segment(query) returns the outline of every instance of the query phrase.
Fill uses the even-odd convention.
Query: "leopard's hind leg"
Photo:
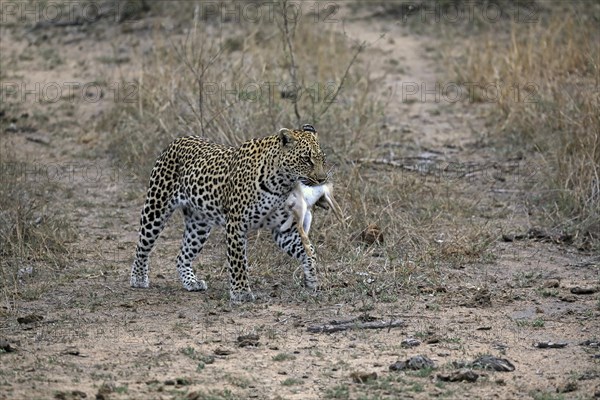
[[[203,247],[210,234],[211,226],[200,217],[192,212],[192,210],[184,207],[183,212],[185,220],[185,229],[182,241],[180,253],[177,258],[177,269],[184,288],[190,291],[203,291],[208,288],[204,280],[198,280],[192,267],[192,263]]]
[[[157,161],[152,173],[145,203],[141,213],[140,222],[139,236],[135,254],[135,258],[132,265],[130,283],[131,287],[140,288],[149,288],[149,256],[157,240],[164,228],[167,221],[178,206],[178,201],[175,195],[178,185],[176,178],[176,171],[171,171],[168,167],[174,164],[171,162],[166,162],[167,151]]]

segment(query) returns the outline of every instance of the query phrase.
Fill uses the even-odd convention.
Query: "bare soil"
[[[0,353],[0,398],[196,399],[447,398],[551,399],[600,397],[598,257],[564,243],[536,237],[510,241],[499,233],[491,251],[493,258],[441,271],[442,283],[396,293],[393,299],[365,296],[352,303],[337,303],[329,291],[311,297],[299,284],[299,272],[291,261],[285,274],[252,281],[259,298],[255,303],[231,307],[227,299],[225,247],[221,235],[212,236],[201,257],[209,289],[206,293],[187,293],[178,282],[174,265],[181,233],[180,216],[173,218],[152,256],[150,290],[136,290],[129,288],[129,270],[134,250],[144,190],[125,169],[114,164],[104,149],[107,134],[96,127],[99,119],[114,103],[108,90],[104,99],[96,102],[81,101],[84,94],[75,94],[75,101],[32,104],[27,116],[13,115],[17,129],[0,133],[3,153],[9,149],[19,159],[40,167],[33,178],[57,185],[45,212],[58,213],[73,223],[78,234],[70,249],[71,262],[64,266],[33,263],[33,272],[22,275],[18,296],[0,307],[0,338],[8,342]],[[381,92],[390,92],[384,129],[397,133],[397,142],[381,148],[382,158],[401,145],[403,154],[434,155],[437,163],[504,163],[499,155],[479,143],[485,122],[469,104],[450,105],[443,101],[405,101],[402,90],[406,82],[433,84],[444,77],[435,56],[437,42],[388,19],[346,18],[343,29],[349,38],[371,43],[366,55]],[[136,73],[136,58],[126,52],[132,42],[151,43],[154,28],[169,18],[145,17],[128,27],[100,22],[92,25],[31,29],[31,25],[15,24],[0,27],[0,50],[5,61],[2,82],[90,82],[101,79],[111,83]],[[487,212],[462,221],[466,225],[480,219],[493,219],[506,227],[503,233],[525,233],[530,226],[518,179],[494,179],[474,173],[468,184],[468,194]],[[437,375],[454,371],[454,363],[471,361],[484,353],[507,359],[516,367],[511,373],[474,369],[479,376],[476,382],[442,382]],[[331,333],[310,333],[307,327],[366,317],[385,321],[404,320],[403,327],[379,329],[354,329]],[[436,369],[421,371],[389,371],[390,364],[421,354],[435,361]],[[563,348],[535,348],[537,342],[567,343]],[[406,348],[400,344],[405,338],[419,339],[419,346]],[[373,264],[389,262],[374,250],[370,256]],[[99,60],[123,55],[123,60],[116,64]],[[352,376],[377,373],[364,383]],[[571,293],[576,287],[592,289],[590,294]],[[240,345],[239,337],[251,334],[256,336]],[[387,62],[392,58],[400,61],[402,69]],[[278,281],[295,281],[294,286],[281,286]],[[384,173],[387,169],[372,165],[373,172]],[[262,267],[252,262],[252,276]],[[53,55],[62,61],[52,65]],[[501,203],[505,212],[495,213]]]

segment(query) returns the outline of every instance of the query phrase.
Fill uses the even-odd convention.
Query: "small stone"
[[[560,385],[556,388],[557,393],[567,393],[571,392],[576,391],[578,387],[576,382],[572,381],[568,381]]]
[[[414,338],[407,338],[403,340],[402,339],[401,346],[403,348],[407,348],[416,347],[420,345],[421,343],[420,341]]]
[[[449,374],[437,374],[437,378],[442,381],[457,382],[475,382],[479,378],[479,374],[475,373],[475,372],[469,369],[461,369],[461,370],[453,372]]]
[[[577,301],[577,297],[573,295],[564,295],[558,298],[564,302],[568,302],[570,303],[575,302]]]
[[[226,349],[220,347],[215,350],[214,354],[218,356],[226,356],[232,354],[233,352],[232,350]]]
[[[68,355],[78,356],[82,356],[82,355],[79,349],[75,347],[72,346],[67,348],[63,351],[63,354]]]
[[[398,371],[405,370],[407,367],[407,363],[404,361],[397,361],[395,362],[389,366],[389,370],[392,371]]]
[[[249,334],[247,335],[242,335],[237,338],[238,346],[241,347],[245,347],[249,346],[256,347],[259,345],[259,336],[255,334]]]
[[[513,242],[515,239],[515,235],[513,234],[502,234],[502,240],[505,242]]]
[[[204,355],[201,357],[201,361],[208,365],[211,364],[213,364],[215,361],[215,357],[212,355]]]
[[[582,381],[587,380],[592,380],[600,377],[600,371],[590,370],[588,370],[580,374],[578,380]]]
[[[508,350],[508,345],[507,345],[503,343],[497,342],[492,345],[492,347],[493,349],[498,350],[504,353],[507,348]]]
[[[428,368],[434,368],[435,366],[434,362],[426,356],[418,355],[404,361],[397,361],[389,366],[389,370],[394,371],[399,371],[407,369],[418,370]]]
[[[574,294],[581,295],[593,294],[597,292],[597,288],[591,287],[580,287],[579,286],[571,288],[570,292]]]
[[[541,348],[563,348],[567,346],[567,342],[556,342],[544,341],[542,342],[538,342],[534,343],[534,347]]]
[[[187,378],[177,378],[176,380],[176,384],[179,385],[183,386],[187,386],[191,385],[191,381]]]
[[[11,345],[6,339],[0,339],[0,350],[1,350],[7,353],[14,352],[17,350],[13,347]]]
[[[417,370],[427,368],[432,368],[435,366],[433,361],[427,357],[423,355],[419,355],[412,357],[407,361],[407,365],[410,369]]]
[[[29,324],[41,321],[43,320],[43,316],[38,315],[34,314],[29,314],[29,315],[17,318],[17,322],[20,324]]]
[[[477,290],[474,295],[471,301],[471,306],[475,307],[476,306],[480,306],[484,307],[491,306],[492,302],[491,301],[491,294],[489,290],[484,288],[483,289]]]
[[[471,366],[475,368],[487,369],[496,371],[509,372],[514,371],[515,367],[509,360],[488,355],[485,355],[478,358],[471,363]]]
[[[33,275],[34,271],[34,269],[32,266],[28,266],[28,267],[18,269],[17,275],[18,279],[22,279],[25,277],[27,277]]]
[[[350,376],[355,383],[365,383],[371,381],[376,380],[378,376],[376,372],[352,372]]]
[[[545,288],[558,288],[560,285],[560,281],[557,279],[549,279],[545,281],[542,286]]]
[[[116,385],[112,382],[104,382],[100,387],[96,395],[96,400],[108,400],[110,396],[108,395],[111,393],[115,391],[116,389]]]
[[[370,224],[361,232],[360,236],[361,240],[368,245],[377,244],[384,244],[384,238],[383,233],[377,224]]]

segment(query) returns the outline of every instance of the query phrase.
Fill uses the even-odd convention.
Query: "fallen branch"
[[[354,320],[347,321],[332,321],[328,324],[324,325],[314,325],[307,328],[308,331],[314,333],[331,333],[341,331],[356,329],[382,329],[396,327],[400,327],[405,325],[404,321],[400,320],[381,321],[383,320],[375,321],[361,322]]]
[[[381,159],[375,159],[361,158],[355,161],[358,163],[384,165],[401,168],[411,171],[416,172],[420,172],[417,166],[413,165],[408,165],[401,162],[391,160]]]
[[[526,233],[522,234],[503,234],[501,239],[505,242],[511,242],[519,240],[536,240],[544,242],[565,243],[572,243],[574,239],[573,235],[568,233],[562,232],[551,232],[536,228],[530,228]]]

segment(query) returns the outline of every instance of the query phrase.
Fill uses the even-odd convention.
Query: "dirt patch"
[[[115,399],[124,398],[207,399],[262,398],[282,399],[411,398],[592,398],[600,396],[599,347],[599,261],[596,255],[579,251],[554,233],[542,237],[528,234],[532,228],[527,200],[521,193],[532,172],[481,142],[481,132],[485,132],[484,106],[431,100],[421,92],[443,78],[435,38],[415,34],[397,21],[375,17],[351,7],[320,9],[322,16],[335,17],[340,23],[322,25],[346,40],[369,43],[357,66],[369,82],[375,98],[385,100],[378,120],[363,123],[364,137],[350,128],[363,120],[353,115],[328,138],[352,151],[351,160],[340,156],[336,195],[345,213],[355,218],[347,229],[333,223],[333,216],[318,211],[311,235],[320,258],[321,291],[314,296],[302,289],[299,267],[268,244],[264,234],[253,235],[250,246],[252,286],[259,296],[255,304],[229,305],[224,240],[218,231],[207,244],[197,265],[210,286],[206,293],[188,293],[181,288],[174,266],[181,233],[177,215],[165,231],[152,257],[150,290],[131,290],[128,277],[145,190],[129,167],[116,163],[109,146],[115,133],[98,121],[121,105],[115,98],[130,93],[124,83],[139,82],[140,60],[166,42],[164,26],[180,40],[194,10],[182,2],[164,15],[140,7],[130,23],[104,18],[94,22],[61,26],[41,26],[16,20],[0,27],[3,91],[13,82],[29,86],[80,81],[81,89],[54,102],[21,101],[10,95],[1,107],[2,159],[37,166],[4,181],[24,180],[36,188],[31,194],[44,205],[35,217],[53,214],[78,233],[64,240],[68,248],[65,260],[39,258],[31,251],[2,264],[3,274],[14,270],[12,286],[4,284],[0,321],[0,398]],[[515,370],[497,371],[476,362],[484,354],[507,360]],[[205,22],[216,32],[232,25],[230,20]],[[367,246],[360,234],[375,226],[378,232]],[[315,327],[337,325],[345,321],[344,329],[329,334]],[[416,368],[390,368],[401,361]],[[260,36],[264,29],[254,24],[252,34]],[[91,102],[99,89],[103,97]]]

